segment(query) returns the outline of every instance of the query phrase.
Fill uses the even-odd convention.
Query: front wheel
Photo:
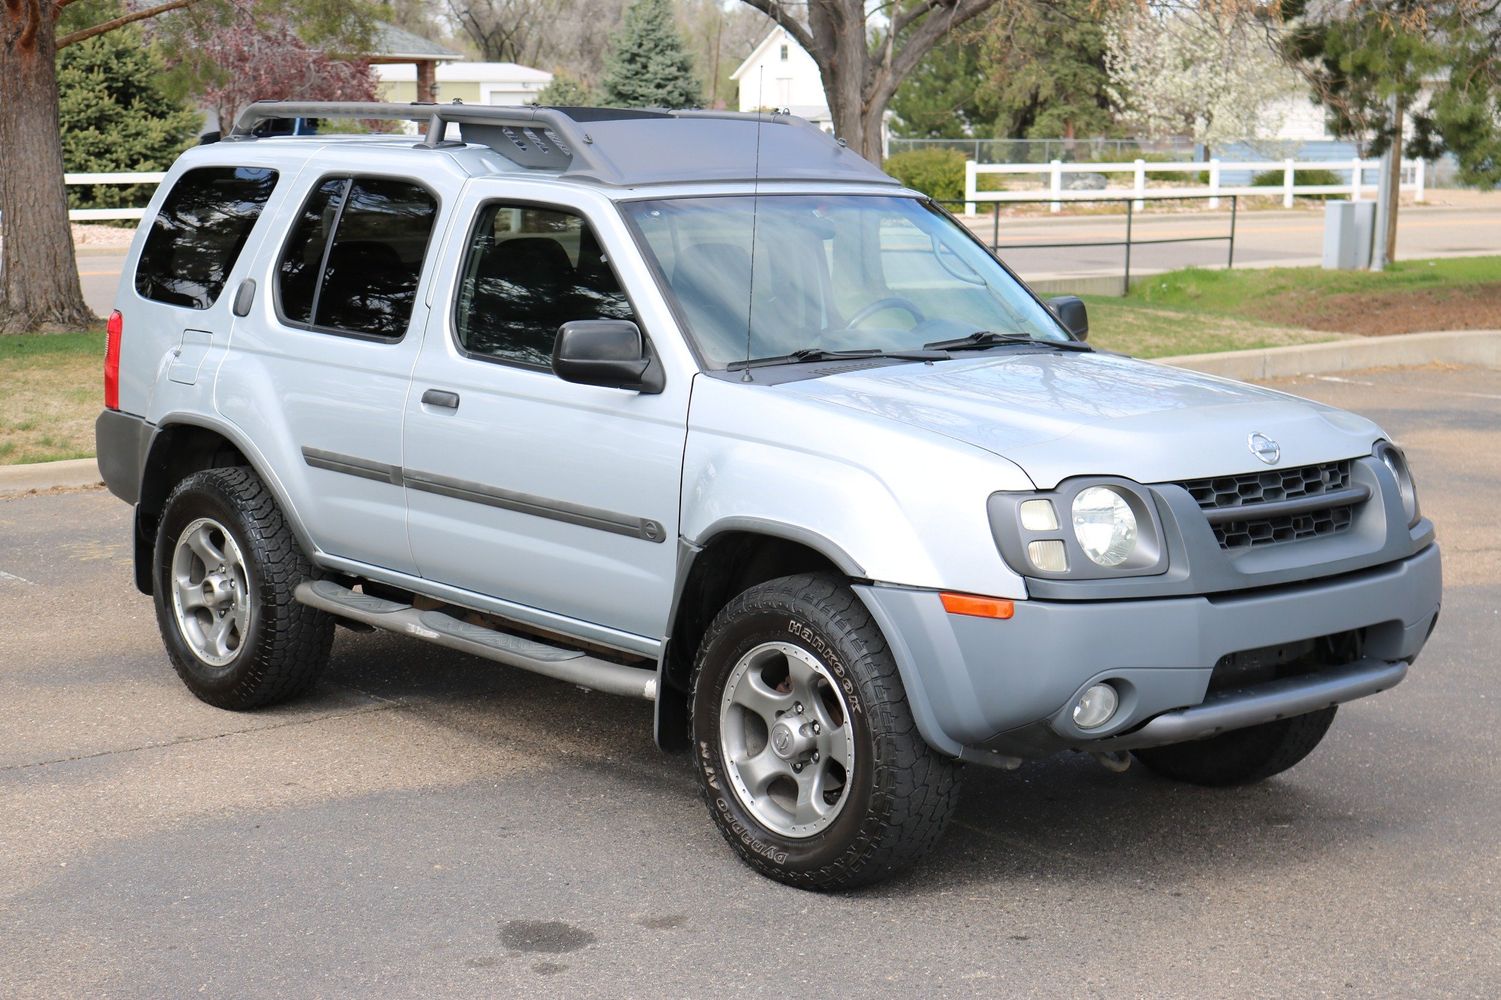
[[[878,627],[845,581],[825,573],[776,579],[743,592],[718,613],[699,651],[693,683],[693,728],[700,785],[717,828],[745,862],[763,874],[790,885],[812,889],[843,889],[874,882],[920,857],[938,839],[958,799],[959,765],[933,751],[917,732],[894,661]]]
[[[1167,778],[1198,785],[1217,787],[1249,784],[1263,780],[1291,768],[1311,753],[1324,737],[1337,713],[1333,706],[1319,711],[1236,730],[1200,741],[1136,750],[1133,755],[1149,769]]]

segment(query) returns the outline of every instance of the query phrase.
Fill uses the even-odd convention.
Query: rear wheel
[[[731,601],[716,617],[701,647],[694,672],[693,732],[700,784],[715,824],[744,861],[763,874],[790,885],[814,889],[847,888],[876,881],[922,856],[939,837],[957,801],[959,766],[934,752],[918,735],[893,659],[879,630],[846,582],[830,574],[811,574],[778,579],[752,588]]]
[[[295,601],[292,589],[313,572],[269,491],[250,469],[216,468],[195,473],[179,483],[168,499],[156,533],[154,597],[159,627],[175,671],[198,698],[223,709],[250,709],[289,699],[313,685],[327,663],[332,641],[332,618]]]
[[[1134,756],[1149,769],[1167,778],[1203,786],[1232,786],[1258,782],[1289,769],[1307,757],[1323,739],[1336,714],[1336,707],[1329,707],[1320,711],[1237,730],[1204,740],[1133,751]]]

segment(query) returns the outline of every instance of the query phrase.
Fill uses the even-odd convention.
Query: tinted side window
[[[314,191],[305,204],[280,262],[278,279],[281,311],[288,321],[302,325],[312,325],[315,295],[318,291],[324,255],[350,181],[347,177],[324,180]]]
[[[167,196],[149,231],[134,277],[136,292],[147,299],[198,309],[209,309],[219,296],[247,238],[276,184],[278,173],[270,168],[224,167],[201,167],[183,173]]]
[[[478,218],[464,264],[455,315],[456,333],[461,346],[470,353],[531,366],[549,366],[557,329],[567,321],[592,319],[636,319],[593,231],[581,217],[567,211],[495,204],[484,207]]]
[[[284,318],[291,323],[392,339],[400,338],[407,329],[437,208],[435,197],[418,185],[406,181],[375,178],[331,178],[319,184],[306,203],[284,253],[279,270],[280,301]]]

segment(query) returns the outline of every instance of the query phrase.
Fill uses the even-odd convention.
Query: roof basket
[[[418,148],[438,149],[461,145],[446,139],[448,124],[458,124],[463,142],[484,145],[523,169],[556,172],[569,178],[619,186],[687,181],[774,180],[831,180],[892,184],[898,183],[807,121],[790,115],[699,111],[654,111],[625,109],[409,103],[311,102],[256,102],[242,111],[228,140],[257,139],[259,125],[277,119],[324,119],[410,121],[425,125],[425,135]]]

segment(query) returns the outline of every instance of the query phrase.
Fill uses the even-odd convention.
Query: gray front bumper
[[[937,751],[983,763],[997,756],[1040,756],[1063,748],[1120,749],[1192,739],[1361,697],[1397,683],[1428,637],[1442,597],[1440,555],[1435,544],[1408,558],[1362,572],[1241,594],[1117,601],[1017,601],[1012,620],[947,615],[936,592],[866,584],[856,588],[892,646],[920,732]],[[1302,678],[1219,695],[1205,703],[1214,664],[1225,654],[1356,630],[1365,629],[1364,661]],[[1084,687],[1108,678],[1121,693],[1121,705],[1111,724],[1087,734],[1073,725],[1069,710]]]

